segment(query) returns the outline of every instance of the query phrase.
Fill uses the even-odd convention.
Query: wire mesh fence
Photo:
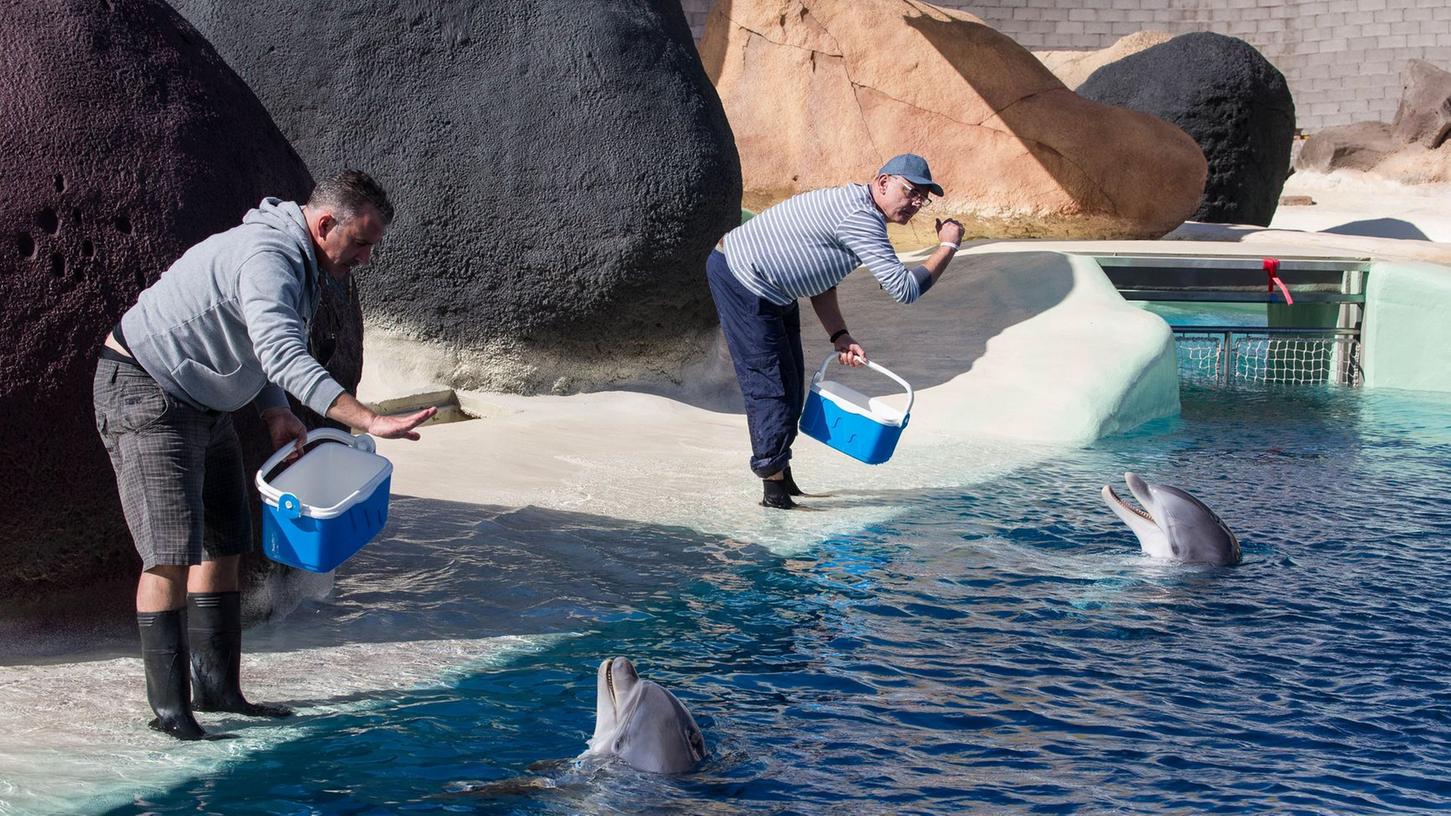
[[[1352,330],[1338,329],[1311,330],[1299,329],[1224,329],[1197,327],[1174,327],[1180,380],[1204,385],[1283,384],[1332,384],[1358,386],[1361,381],[1358,335]]]

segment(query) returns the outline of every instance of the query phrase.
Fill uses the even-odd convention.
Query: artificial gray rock
[[[1390,124],[1370,121],[1323,129],[1310,135],[1296,157],[1294,166],[1298,170],[1329,172],[1342,169],[1357,170],[1408,184],[1451,182],[1451,78],[1451,74],[1421,60],[1411,60],[1405,69],[1402,94],[1394,120]]]
[[[1370,171],[1403,144],[1394,138],[1390,125],[1378,122],[1360,122],[1325,129],[1312,134],[1304,143],[1296,157],[1294,167],[1299,170],[1329,172],[1339,169]]]
[[[1404,144],[1419,144],[1428,149],[1439,149],[1451,136],[1451,73],[1423,60],[1413,59],[1406,66],[1401,100],[1391,126],[1392,134],[1396,140]]]
[[[173,0],[257,92],[311,168],[320,173],[346,165],[368,170],[389,190],[398,214],[379,251],[360,273],[364,313],[370,325],[439,344],[457,353],[458,365],[446,376],[450,385],[531,392],[581,390],[616,382],[677,376],[682,363],[701,348],[716,322],[702,268],[716,240],[739,220],[740,165],[719,99],[705,75],[678,0],[485,0],[419,0],[405,4],[382,0],[325,5],[279,0]]]
[[[0,1],[0,173],[7,191],[0,204],[0,331],[7,340],[0,352],[0,440],[8,471],[5,501],[0,502],[0,592],[6,616],[41,612],[79,591],[92,609],[101,599],[128,607],[139,564],[121,514],[114,476],[96,431],[91,396],[97,351],[105,334],[146,287],[191,244],[233,225],[265,195],[304,197],[312,185],[307,169],[253,94],[194,29],[162,0],[62,2]]]
[[[1295,124],[1294,103],[1284,76],[1248,42],[1209,32],[1196,32],[1180,36],[1097,69],[1076,91],[1092,100],[1153,114],[1182,128],[1200,145],[1209,167],[1202,204],[1191,219],[1199,221],[1269,225],[1290,169],[1290,154]]]

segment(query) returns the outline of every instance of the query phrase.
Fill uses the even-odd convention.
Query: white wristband
[[[940,247],[948,247],[955,251],[956,251],[960,248],[960,244],[945,241],[941,241],[939,244]]]

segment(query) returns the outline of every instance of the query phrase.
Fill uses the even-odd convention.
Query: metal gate
[[[1360,385],[1363,378],[1360,363],[1360,334],[1370,262],[1367,258],[1215,256],[1160,254],[1110,253],[1092,256],[1126,300],[1164,303],[1245,304],[1261,303],[1278,311],[1268,322],[1292,323],[1296,312],[1309,306],[1312,327],[1294,328],[1287,326],[1173,325],[1181,381],[1223,386],[1267,383]]]
[[[1208,326],[1174,326],[1179,374],[1182,382],[1221,386],[1276,383],[1289,384],[1329,384],[1359,386],[1362,380],[1359,351],[1359,330],[1352,328],[1326,329]]]

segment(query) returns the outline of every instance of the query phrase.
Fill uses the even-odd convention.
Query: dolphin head
[[[683,773],[694,767],[706,754],[702,733],[686,708],[672,693],[652,681],[640,678],[632,662],[623,656],[604,660],[598,669],[597,686],[596,726],[587,753],[616,755],[638,770],[657,773]]]
[[[1124,477],[1129,490],[1141,505],[1142,509],[1133,507],[1122,500],[1109,485],[1105,485],[1101,492],[1104,501],[1130,528],[1138,538],[1143,552],[1153,557],[1170,558],[1186,562],[1231,565],[1239,563],[1241,556],[1240,546],[1236,536],[1220,518],[1204,504],[1183,490],[1169,486],[1149,483],[1129,471]]]

